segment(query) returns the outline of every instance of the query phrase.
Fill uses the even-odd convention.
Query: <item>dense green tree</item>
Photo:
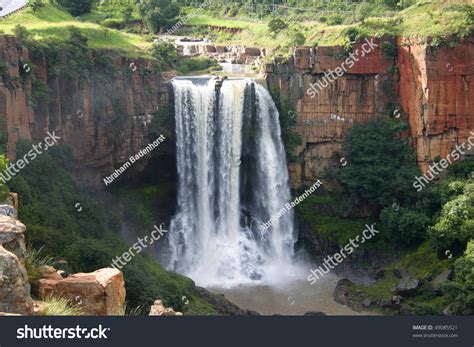
[[[347,165],[339,169],[336,176],[349,193],[354,204],[366,203],[375,207],[379,210],[385,206],[390,206],[396,201],[400,202],[407,201],[415,198],[415,191],[412,186],[413,180],[418,171],[413,155],[413,149],[401,139],[398,129],[387,120],[381,119],[362,124],[355,124],[344,141],[342,149]]]
[[[93,2],[93,0],[56,0],[58,4],[62,6],[70,13],[74,16],[79,16],[90,12],[92,8]]]
[[[455,267],[455,280],[452,282],[446,282],[441,288],[450,298],[450,304],[448,307],[450,313],[458,315],[474,315],[474,240],[471,240],[467,245],[466,251],[463,256],[456,260]]]
[[[156,33],[163,29],[170,27],[176,22],[176,17],[179,17],[180,10],[179,6],[175,3],[168,0],[144,0],[138,4],[138,11],[140,15],[144,24],[148,29],[152,33]]]
[[[381,213],[380,217],[381,221],[382,229],[390,231],[391,239],[399,243],[407,245],[411,245],[420,241],[426,237],[426,232],[430,219],[425,213],[416,211],[411,208],[404,208],[396,205],[394,206],[386,207]]]
[[[442,253],[448,250],[454,254],[459,254],[464,250],[467,243],[470,239],[474,238],[474,178],[470,178],[464,187],[462,194],[457,195],[449,201],[443,206],[439,220],[434,226],[429,229],[430,240],[433,247]],[[450,184],[451,188],[459,192],[459,185],[457,181]]]
[[[278,18],[273,18],[268,24],[268,31],[272,34],[277,34],[284,30],[288,28],[288,24],[283,21],[282,19]]]
[[[177,63],[179,59],[179,55],[176,49],[173,44],[165,42],[161,42],[154,45],[151,52],[152,56],[158,61],[159,67],[161,69],[174,68]]]
[[[30,7],[32,8],[33,12],[36,12],[40,10],[45,7],[45,5],[42,0],[35,0],[30,3]]]

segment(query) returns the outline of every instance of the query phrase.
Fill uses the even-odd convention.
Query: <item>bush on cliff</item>
[[[401,139],[398,130],[390,124],[388,120],[374,120],[364,124],[355,124],[348,134],[343,143],[342,149],[347,165],[340,168],[336,173],[336,177],[347,190],[354,204],[368,203],[380,211],[383,207],[391,205],[395,202],[412,201],[416,193],[412,186],[414,176],[419,173],[416,165],[411,147]]]

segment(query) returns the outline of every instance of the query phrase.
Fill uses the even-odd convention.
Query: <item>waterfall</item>
[[[292,211],[285,214],[269,228],[264,230],[260,226],[278,213],[290,199],[290,193],[284,147],[282,142],[278,111],[268,92],[265,88],[249,79],[225,80],[219,89],[214,77],[192,77],[188,78],[175,78],[172,82],[174,92],[177,148],[177,168],[179,179],[177,203],[179,209],[170,224],[168,268],[191,277],[201,286],[230,286],[238,284],[271,282],[282,273],[292,271],[292,261],[295,236]]]

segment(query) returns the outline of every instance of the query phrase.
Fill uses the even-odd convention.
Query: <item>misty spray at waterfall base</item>
[[[294,262],[294,246],[297,236],[294,228],[293,211],[284,215],[268,229],[262,230],[260,226],[274,216],[291,199],[284,146],[282,142],[278,111],[267,90],[250,79],[226,80],[220,86],[214,77],[174,78],[173,83],[175,107],[177,162],[179,181],[176,214],[172,220],[169,232],[169,248],[166,262],[168,269],[187,275],[200,285],[227,287],[251,283],[266,284],[279,283],[295,276],[305,278]]]

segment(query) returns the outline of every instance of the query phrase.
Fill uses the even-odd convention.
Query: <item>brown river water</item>
[[[245,285],[229,288],[206,288],[217,294],[224,294],[226,298],[240,307],[246,309],[254,310],[264,315],[303,315],[307,312],[312,311],[324,312],[328,315],[354,315],[371,314],[369,313],[359,313],[354,311],[348,307],[337,303],[333,298],[333,292],[338,279],[335,275],[329,274],[312,286],[308,281],[298,280],[279,287],[262,285],[253,286],[251,285]]]

